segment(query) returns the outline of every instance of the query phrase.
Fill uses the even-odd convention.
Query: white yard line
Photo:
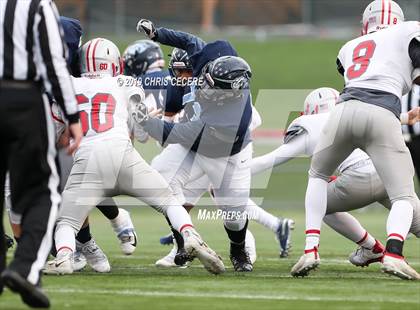
[[[233,299],[260,300],[309,301],[351,302],[372,302],[371,297],[348,297],[326,296],[310,296],[287,294],[289,295],[240,294],[214,293],[179,292],[171,292],[134,290],[100,289],[90,289],[86,288],[82,289],[70,289],[49,288],[45,289],[48,293],[73,294],[94,294],[116,296],[114,295],[127,296],[152,297],[171,297],[194,298],[212,298]],[[414,299],[410,300],[398,298],[394,296],[390,296],[389,298],[375,298],[375,302],[397,303],[412,304],[418,304],[418,300]]]

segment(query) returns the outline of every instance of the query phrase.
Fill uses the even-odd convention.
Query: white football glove
[[[142,102],[138,102],[134,104],[132,104],[131,113],[133,119],[137,124],[141,125],[146,121],[149,119],[149,113],[146,105]]]
[[[136,28],[137,32],[144,32],[146,36],[150,38],[151,39],[153,39],[157,37],[157,33],[156,29],[154,25],[150,20],[144,19],[140,19],[138,23]]]

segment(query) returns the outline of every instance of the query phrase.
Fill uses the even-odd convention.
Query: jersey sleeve
[[[157,29],[157,36],[155,40],[162,44],[167,45],[185,50],[190,56],[195,53],[199,52],[206,44],[202,39],[189,33],[174,30],[161,27]]]
[[[183,104],[184,88],[175,86],[168,84],[167,89],[165,103],[165,112],[174,113],[179,113],[183,108]]]

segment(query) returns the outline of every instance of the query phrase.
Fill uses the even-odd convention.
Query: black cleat
[[[246,250],[244,244],[242,245],[232,244],[231,242],[230,251],[230,259],[233,265],[235,271],[240,272],[250,272],[253,270],[253,266],[251,261],[249,255]]]
[[[185,248],[181,247],[183,248],[178,248],[177,253],[175,256],[174,261],[177,266],[185,266],[186,264],[194,259],[194,257],[192,257],[186,252]]]
[[[31,307],[36,308],[50,308],[50,303],[48,298],[42,291],[39,287],[35,286],[30,283],[16,272],[10,270],[6,270],[1,274],[1,278],[5,286],[14,292],[20,294],[22,301]]]

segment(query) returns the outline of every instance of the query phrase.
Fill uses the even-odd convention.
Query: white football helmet
[[[116,76],[122,74],[123,70],[123,65],[119,50],[115,44],[109,40],[101,38],[96,38],[87,42],[81,47],[79,56],[80,56],[81,75],[85,77],[94,78],[99,78],[105,76]]]
[[[391,0],[375,0],[368,5],[363,14],[363,18],[362,22],[363,26],[362,31],[362,35],[368,34],[379,30],[384,29],[390,26],[395,25],[404,21],[404,14],[400,6],[395,2]]]
[[[326,113],[331,111],[335,105],[339,96],[339,92],[332,88],[322,87],[324,88],[319,88],[311,92],[306,98],[304,102],[304,107],[303,114],[306,115],[318,114],[322,113]]]

